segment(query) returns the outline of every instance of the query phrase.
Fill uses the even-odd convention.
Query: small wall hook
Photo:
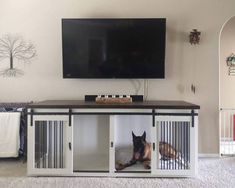
[[[200,38],[201,32],[200,32],[196,29],[194,29],[190,32],[189,37],[189,41],[191,45],[194,45],[199,44],[200,40]]]
[[[196,90],[196,88],[192,83],[191,87],[191,91],[195,94]]]

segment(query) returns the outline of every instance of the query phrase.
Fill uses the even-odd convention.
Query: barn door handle
[[[72,150],[71,142],[69,142],[69,150]]]

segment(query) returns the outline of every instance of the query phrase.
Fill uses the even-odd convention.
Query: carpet
[[[235,157],[225,157],[223,158],[209,158],[199,159],[199,173],[197,177],[193,178],[103,178],[73,177],[33,177],[4,177],[0,178],[0,188],[52,188],[93,188],[133,188],[171,188],[211,188],[209,187],[218,188],[235,188]]]

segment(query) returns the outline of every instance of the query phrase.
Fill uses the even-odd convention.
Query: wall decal
[[[8,67],[2,70],[0,70],[0,76],[8,77],[12,77],[21,76],[24,74],[24,71],[20,69],[16,68],[17,64],[20,63],[30,63],[32,60],[36,55],[36,50],[33,44],[29,42],[25,42],[22,37],[14,35],[7,34],[0,38],[0,64],[4,64],[8,63]]]
[[[189,37],[189,41],[191,45],[194,45],[199,44],[200,40],[200,38],[201,32],[200,32],[196,29],[194,29],[190,32]]]

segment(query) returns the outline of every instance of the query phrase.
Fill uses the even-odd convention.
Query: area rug
[[[61,188],[126,188],[178,188],[211,188],[209,187],[218,188],[235,188],[235,157],[228,157],[226,158],[221,158],[199,159],[199,173],[197,177],[193,178],[101,178],[96,177],[92,178],[86,177],[10,177],[0,178],[0,188]]]

